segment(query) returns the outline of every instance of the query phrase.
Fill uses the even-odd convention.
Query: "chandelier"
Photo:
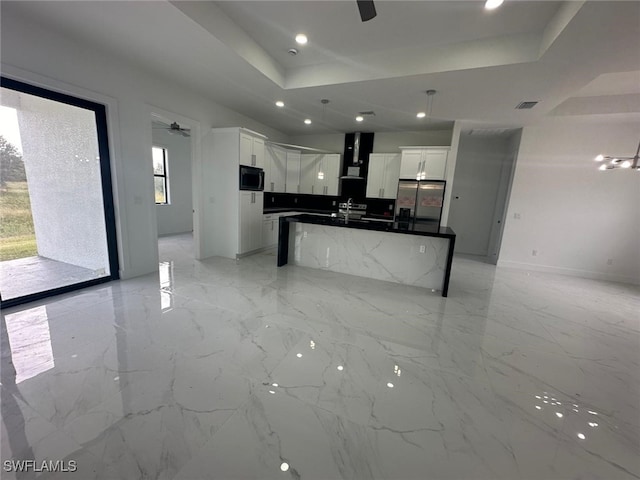
[[[640,143],[634,157],[622,157],[608,156],[600,154],[594,158],[595,162],[607,162],[601,164],[599,168],[602,171],[620,168],[627,169],[632,169],[640,171],[640,166],[639,162],[640,154]]]

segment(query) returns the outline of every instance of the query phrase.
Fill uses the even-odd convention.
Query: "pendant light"
[[[640,142],[634,157],[628,156],[625,157],[621,156],[616,157],[601,154],[595,157],[595,162],[608,162],[600,164],[599,170],[603,171],[620,168],[640,171]]]
[[[433,103],[433,98],[436,93],[436,90],[430,89],[425,92],[427,97],[426,106],[426,111],[418,112],[416,116],[420,119],[427,117],[428,119],[432,119],[431,118]]]

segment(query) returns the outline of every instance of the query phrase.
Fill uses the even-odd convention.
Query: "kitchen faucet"
[[[347,209],[346,207],[345,223],[348,223],[350,211],[353,204],[353,199],[351,198],[349,198],[347,202]]]

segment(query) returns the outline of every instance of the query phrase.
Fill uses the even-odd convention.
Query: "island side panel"
[[[292,264],[321,269],[443,291],[449,241],[445,238],[327,226],[302,223],[296,223],[291,235],[290,248],[295,250],[289,259]],[[420,252],[420,246],[425,246],[425,253]]]
[[[286,217],[280,217],[279,222],[278,242],[277,265],[279,267],[286,265],[288,263],[289,249],[289,241],[290,223],[286,219]]]

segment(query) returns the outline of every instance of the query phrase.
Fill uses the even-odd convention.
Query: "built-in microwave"
[[[241,165],[239,168],[239,189],[241,190],[264,191],[264,173],[263,169]]]

